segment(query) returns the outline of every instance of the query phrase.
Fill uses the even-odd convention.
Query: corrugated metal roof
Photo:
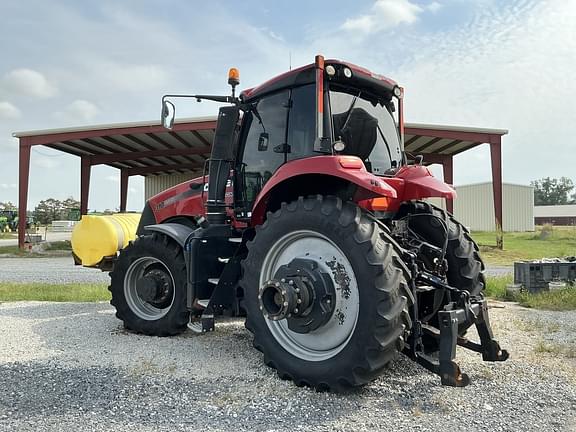
[[[211,144],[214,138],[217,116],[178,119],[171,131],[164,129],[158,121],[121,123],[56,129],[15,132],[12,136],[19,137],[21,145],[42,145],[81,157],[89,159],[91,165],[105,164],[126,171],[128,175],[153,175],[171,173],[194,173],[203,171],[205,160],[209,157]],[[508,133],[508,130],[409,123],[405,127],[405,149],[407,153],[415,155],[422,154],[426,164],[436,163],[449,156],[457,154]]]
[[[534,206],[534,217],[576,217],[576,205],[548,205],[544,206]]]

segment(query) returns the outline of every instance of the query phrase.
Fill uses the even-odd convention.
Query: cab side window
[[[256,112],[251,112],[249,122],[242,159],[239,167],[246,192],[245,201],[246,207],[250,208],[256,197],[264,185],[279,167],[285,162],[286,152],[286,135],[289,101],[289,91],[284,91],[262,98],[256,105]]]
[[[315,85],[313,84],[292,89],[291,96],[287,141],[288,145],[287,160],[289,161],[319,154],[314,153],[314,143],[316,131],[315,118]]]

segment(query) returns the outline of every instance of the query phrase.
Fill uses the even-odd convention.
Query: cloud
[[[516,2],[508,8],[488,8],[480,13],[469,23],[456,29],[438,32],[416,41],[410,48],[415,53],[411,59],[390,73],[407,88],[406,98],[407,118],[413,121],[504,128],[510,130],[510,135],[504,137],[502,146],[506,180],[525,183],[543,176],[574,176],[569,159],[558,156],[573,153],[574,98],[576,94],[576,83],[569,78],[573,73],[576,48],[576,39],[570,36],[576,32],[576,3],[556,0],[546,3],[531,1]],[[472,152],[464,152],[455,164],[455,182],[461,184],[489,178],[490,173],[489,164],[479,163]],[[561,88],[562,92],[551,92],[550,88]]]
[[[0,189],[15,189],[17,188],[17,184],[13,183],[8,184],[6,183],[0,183]]]
[[[13,152],[18,150],[19,144],[19,139],[15,137],[10,137],[6,138],[0,139],[0,148],[1,152],[5,155],[8,152]]]
[[[21,117],[21,111],[15,106],[12,103],[4,101],[0,101],[0,119],[12,120],[17,119]]]
[[[426,9],[434,13],[443,8],[443,4],[442,4],[438,2],[434,1],[432,2],[426,6]]]
[[[2,80],[2,89],[6,92],[20,96],[29,96],[41,98],[49,98],[55,96],[57,93],[57,88],[46,79],[41,73],[31,69],[22,68],[18,69],[15,69],[5,74]]]
[[[31,164],[39,168],[46,169],[53,169],[60,166],[60,161],[56,160],[56,158],[46,155],[41,154],[37,151],[34,152],[38,154],[35,154],[31,159]]]
[[[94,104],[88,101],[84,100],[76,100],[71,103],[62,111],[54,113],[54,117],[60,120],[72,121],[78,121],[82,122],[91,121],[100,114],[100,109]]]
[[[119,183],[120,180],[118,175],[109,175],[105,177],[105,180],[115,183]]]
[[[371,9],[371,13],[354,18],[347,19],[342,26],[344,30],[361,32],[365,34],[374,33],[393,28],[401,24],[411,24],[418,20],[418,16],[424,9],[408,0],[377,0]]]
[[[159,89],[166,88],[170,82],[169,75],[166,69],[162,65],[148,64],[136,64],[118,63],[106,61],[102,61],[92,65],[93,70],[100,78],[104,82],[121,92],[141,92],[145,89]]]

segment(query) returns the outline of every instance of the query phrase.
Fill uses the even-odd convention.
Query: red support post
[[[18,245],[20,249],[24,247],[27,219],[27,205],[29,182],[30,160],[31,147],[25,138],[20,138],[19,155],[19,187],[18,210]]]
[[[123,169],[121,170],[120,187],[120,212],[122,213],[126,212],[127,200],[128,186],[129,176],[127,171]]]
[[[453,156],[445,156],[442,163],[443,167],[443,174],[444,182],[452,186],[453,186]],[[453,208],[454,203],[452,199],[446,199],[446,208],[449,213],[453,214],[454,209]]]
[[[490,142],[490,147],[492,171],[492,176],[493,194],[494,202],[495,220],[497,237],[496,241],[498,249],[503,249],[503,209],[502,186],[502,166],[501,143],[501,136],[492,136]]]
[[[91,161],[89,157],[84,157],[84,155],[81,159],[81,182],[80,205],[80,210],[82,215],[87,214],[88,210],[89,189],[90,185]]]

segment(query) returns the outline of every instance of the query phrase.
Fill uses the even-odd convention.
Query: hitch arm
[[[509,355],[508,351],[501,348],[498,342],[494,339],[492,330],[490,325],[488,311],[487,302],[484,298],[480,305],[480,312],[477,317],[475,324],[480,338],[480,344],[471,341],[466,338],[459,337],[457,343],[461,346],[476,352],[481,353],[484,361],[489,361],[493,362],[498,361],[504,361],[508,359]]]
[[[420,350],[409,356],[426,369],[440,376],[442,385],[457,387],[462,387],[466,386],[470,383],[470,379],[468,375],[461,372],[459,365],[455,362],[458,337],[458,333],[459,315],[463,315],[463,310],[451,310],[447,311],[441,311],[438,313],[440,329],[435,328],[427,325],[421,325],[425,334],[439,339],[438,360]]]
[[[430,371],[440,376],[442,385],[464,387],[470,383],[470,377],[461,371],[455,360],[456,356],[456,349],[458,345],[476,352],[481,353],[484,361],[506,361],[509,357],[509,353],[501,348],[499,344],[494,338],[489,320],[487,300],[483,298],[470,298],[468,293],[452,287],[436,276],[428,273],[420,272],[412,278],[438,289],[445,289],[459,295],[459,299],[446,305],[443,310],[438,312],[438,328],[425,323],[415,320],[417,332],[421,335],[438,340],[437,359],[425,352],[420,346],[416,345],[405,349],[403,352]],[[459,336],[458,332],[460,324],[472,324],[476,326],[481,343],[474,342]],[[416,341],[411,338],[411,346]]]

